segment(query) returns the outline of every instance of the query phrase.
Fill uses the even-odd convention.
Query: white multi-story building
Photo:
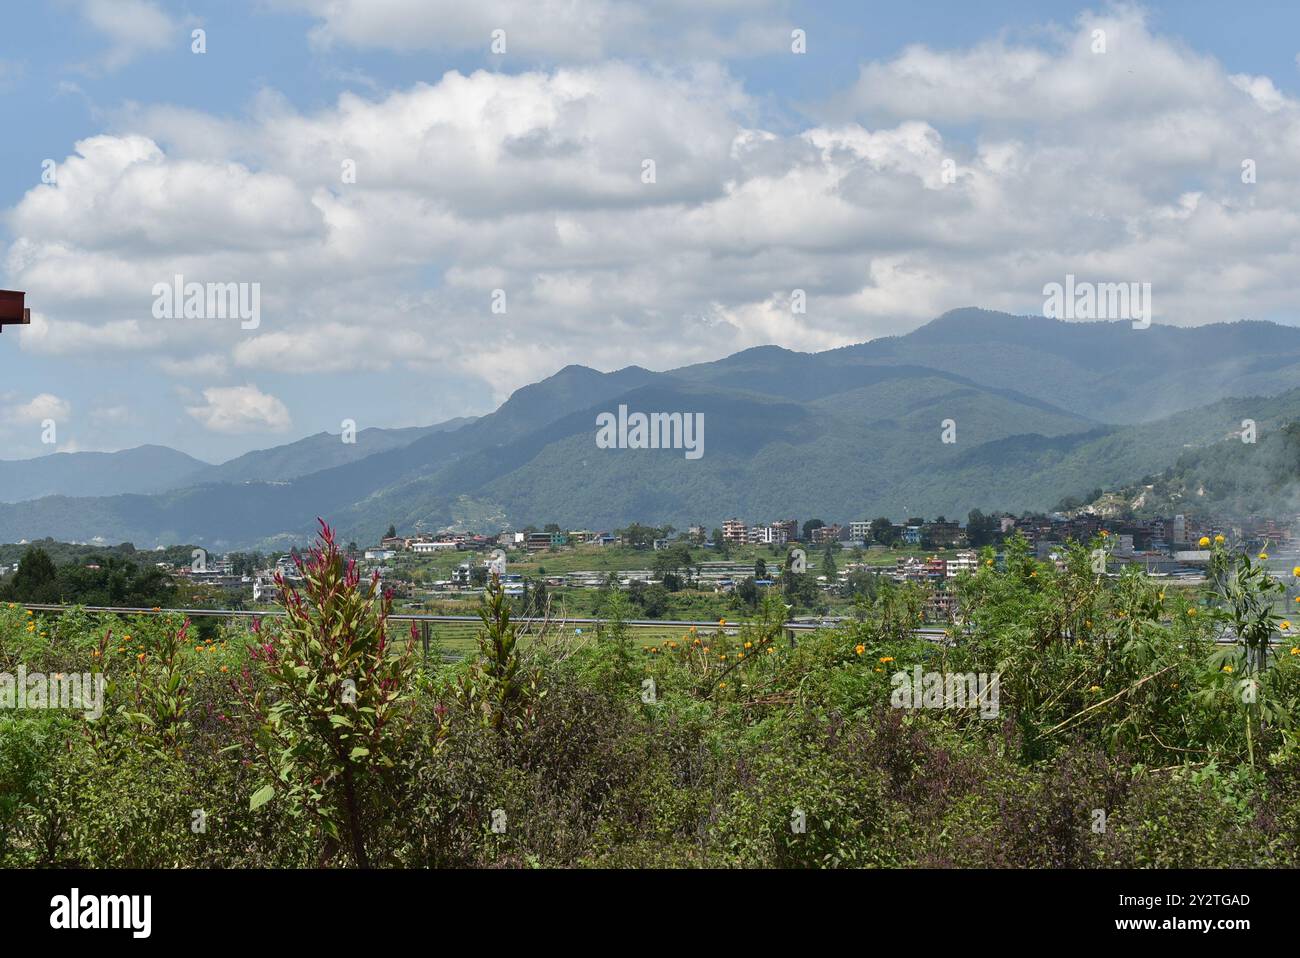
[[[849,523],[850,539],[856,541],[868,541],[871,537],[870,526],[871,528],[871,521],[853,521]]]
[[[459,543],[452,541],[420,541],[412,544],[411,551],[418,554],[430,554],[445,551],[454,551],[459,548]]]
[[[768,525],[766,526],[753,526],[748,533],[748,540],[750,544],[783,545],[789,541],[787,531],[782,525]]]
[[[947,559],[946,570],[947,578],[953,578],[964,572],[974,572],[978,567],[978,560],[976,552],[972,550],[958,551],[954,559]]]

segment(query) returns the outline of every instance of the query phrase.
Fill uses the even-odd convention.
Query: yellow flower
[[[855,648],[855,653],[860,656],[865,652],[865,645],[859,643]]]
[[[137,659],[142,664],[145,660],[146,656],[143,652],[138,654]]]
[[[879,659],[879,662],[883,664],[886,663],[893,662],[895,657],[889,656],[884,656]]]
[[[1101,690],[1100,686],[1094,685],[1090,687],[1089,691],[1094,693],[1102,691]]]
[[[994,560],[990,559],[986,559],[986,566],[991,568],[994,564]]]
[[[1294,656],[1300,655],[1300,647],[1294,647],[1290,650],[1290,654]]]
[[[748,641],[746,641],[743,646],[746,650],[752,648],[752,642]]]
[[[745,653],[743,651],[738,653],[738,659],[742,659],[745,657]]]
[[[1205,548],[1209,546],[1211,541],[1209,537],[1203,535],[1198,541],[1198,546]]]
[[[1225,537],[1221,534],[1216,534],[1213,541],[1217,544],[1223,544],[1225,541]]]
[[[1300,565],[1298,565],[1293,568],[1292,572],[1293,576],[1300,578]]]
[[[1108,537],[1109,533],[1107,530],[1103,529],[1100,532],[1100,537],[1104,538]]]
[[[725,689],[727,684],[725,681],[724,682],[720,682],[718,687],[721,689]]]
[[[1291,624],[1288,620],[1284,620],[1279,623],[1279,628],[1285,631],[1290,629]]]
[[[1186,611],[1188,616],[1194,616],[1197,614],[1197,610],[1194,608],[1190,608]]]
[[[719,620],[719,625],[721,626],[725,626],[726,622],[725,618],[723,618]]]
[[[767,654],[774,654],[776,650],[775,647],[770,646],[766,649]]]
[[[873,670],[878,673],[882,673],[883,669],[879,667],[877,667]]]
[[[1269,557],[1266,552],[1260,552],[1258,555],[1258,559],[1261,561],[1267,560]]]
[[[1224,665],[1222,670],[1228,673],[1232,673],[1234,670],[1233,666],[1229,665]]]

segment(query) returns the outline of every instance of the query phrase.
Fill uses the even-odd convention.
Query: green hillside
[[[633,366],[607,374],[575,365],[517,391],[497,411],[469,422],[419,430],[377,431],[353,448],[325,435],[244,457],[226,478],[159,494],[44,498],[0,508],[0,539],[38,538],[128,540],[142,546],[190,540],[214,548],[283,548],[310,536],[317,516],[329,517],[347,537],[370,541],[391,524],[413,532],[454,526],[489,530],[532,523],[610,528],[636,521],[679,525],[740,517],[817,516],[840,521],[877,515],[963,515],[970,509],[1043,509],[1098,488],[1120,488],[1179,464],[1181,485],[1147,495],[1149,508],[1185,501],[1192,491],[1205,505],[1286,502],[1294,463],[1269,434],[1300,415],[1300,330],[1260,322],[1136,330],[1124,323],[1071,323],[959,309],[908,335],[820,353],[800,353],[772,346],[749,349],[718,361],[657,373]],[[623,404],[633,411],[704,415],[704,457],[688,460],[681,449],[600,449],[595,443],[596,417]],[[1234,436],[1246,417],[1260,423],[1261,442],[1244,454]]]

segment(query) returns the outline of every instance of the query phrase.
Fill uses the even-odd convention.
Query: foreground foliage
[[[990,551],[959,585],[964,615],[942,644],[913,635],[918,596],[889,588],[861,603],[857,621],[790,640],[780,597],[770,593],[748,623],[721,623],[647,650],[635,647],[620,600],[598,633],[521,635],[495,582],[487,593],[478,655],[460,664],[420,660],[413,636],[389,626],[389,600],[345,562],[326,528],[297,589],[281,586],[286,616],[230,626],[202,640],[175,617],[39,616],[17,606],[0,607],[0,672],[98,672],[108,679],[104,714],[95,722],[68,710],[0,710],[0,863],[9,866],[258,867],[869,866],[1162,867],[1300,866],[1300,746],[1291,722],[1300,698],[1300,651],[1270,599],[1279,586],[1250,558],[1217,553],[1211,587],[1179,598],[1144,576],[1098,577],[1088,550],[1075,550],[1063,569],[1034,561],[1022,543],[1013,543],[998,562]],[[998,673],[1001,697],[996,718],[972,709],[893,708],[893,675],[926,671]]]

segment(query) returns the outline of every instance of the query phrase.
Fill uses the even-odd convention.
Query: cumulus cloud
[[[185,407],[187,413],[212,432],[231,434],[259,432],[283,432],[291,427],[291,417],[285,405],[276,397],[263,392],[253,385],[231,387],[214,387],[203,390],[204,403]]]
[[[50,393],[41,393],[26,401],[12,401],[0,406],[0,415],[6,425],[16,426],[39,425],[49,418],[58,422],[66,421],[71,415],[72,407],[69,401]]]
[[[152,0],[80,0],[80,12],[85,21],[108,40],[109,45],[97,65],[107,70],[116,70],[143,54],[164,49],[170,45],[182,43],[187,39],[181,35],[181,25]]]
[[[778,14],[783,4],[765,0],[659,0],[655,3],[626,0],[489,0],[468,4],[454,0],[278,0],[278,6],[307,12],[319,20],[311,39],[325,48],[340,44],[405,52],[421,50],[489,50],[496,31],[503,31],[507,55],[535,59],[597,60],[611,55],[719,57],[755,56],[789,46],[791,29]]]
[[[668,368],[767,342],[815,350],[903,331],[949,308],[971,304],[1020,312],[1042,308],[1042,286],[1069,273],[1094,281],[1151,281],[1156,321],[1180,324],[1286,315],[1300,298],[1300,107],[1267,78],[1228,73],[1218,61],[1152,32],[1140,10],[1122,7],[1044,31],[1032,42],[989,41],[958,49],[915,47],[862,67],[859,80],[799,130],[767,129],[759,105],[727,70],[715,65],[594,62],[508,74],[478,70],[375,95],[345,94],[331,107],[305,112],[268,92],[239,120],[175,108],[135,110],[119,132],[85,138],[61,165],[58,184],[35,186],[9,214],[8,272],[46,314],[21,334],[23,349],[66,355],[132,349],[175,377],[213,382],[229,374],[348,373],[411,369],[478,376],[498,397],[567,363]],[[154,320],[149,290],[177,274],[198,282],[260,282],[263,321],[247,331],[236,322]],[[332,42],[384,45],[405,4],[377,4],[370,24],[345,0],[313,6]],[[475,20],[458,41],[452,24],[447,43],[469,42],[484,26]],[[807,313],[789,309],[794,289],[807,292]],[[410,42],[433,42],[415,18]],[[1247,159],[1258,169],[1256,183],[1242,182]],[[605,39],[618,33],[604,22],[591,28]],[[1105,31],[1106,52],[1094,52],[1096,30]]]

